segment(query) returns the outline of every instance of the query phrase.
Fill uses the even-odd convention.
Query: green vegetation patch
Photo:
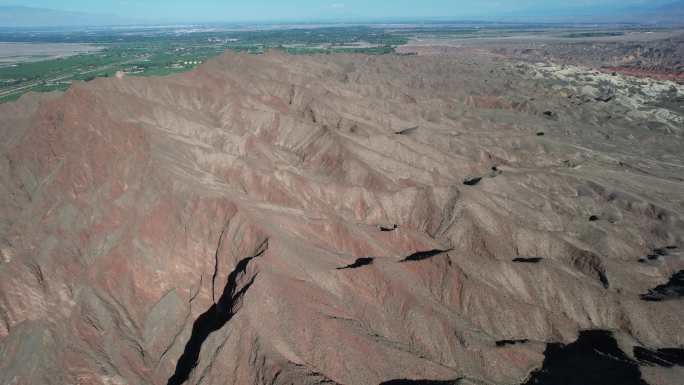
[[[47,91],[66,90],[73,81],[90,81],[98,77],[112,77],[118,70],[132,76],[163,76],[191,70],[210,58],[219,55],[227,49],[259,55],[269,49],[280,49],[292,54],[320,54],[343,53],[387,54],[394,53],[394,47],[408,42],[408,37],[379,28],[367,27],[328,27],[326,28],[256,30],[182,33],[148,32],[119,34],[110,31],[98,33],[74,31],[40,35],[0,32],[0,40],[30,42],[72,43],[77,42],[96,44],[104,49],[95,52],[67,57],[34,62],[26,62],[0,68],[0,102],[14,100],[27,91],[43,92]]]

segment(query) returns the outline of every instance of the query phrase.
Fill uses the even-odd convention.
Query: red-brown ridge
[[[649,302],[639,298],[684,267],[684,202],[684,143],[677,113],[625,107],[626,100],[572,102],[582,86],[525,65],[475,53],[471,56],[253,55],[226,53],[189,73],[159,78],[111,78],[76,84],[64,94],[30,94],[0,109],[0,384],[378,384],[398,379],[455,380],[464,384],[517,384],[543,364],[546,342],[575,342],[581,329],[610,329],[622,350],[631,357],[635,345],[652,349],[684,346],[684,302],[677,298]],[[683,377],[681,367],[643,366],[640,374],[651,384],[674,384]],[[668,245],[667,253],[644,263],[638,259]],[[515,258],[541,258],[534,263],[516,263]]]

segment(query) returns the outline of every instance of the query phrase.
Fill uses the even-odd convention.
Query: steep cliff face
[[[585,351],[595,340],[603,346],[624,365],[633,383],[674,384],[682,373],[678,365],[648,366],[634,354],[635,347],[646,358],[684,346],[683,305],[676,273],[684,268],[684,166],[682,132],[677,112],[657,103],[682,89],[671,83],[654,83],[649,102],[632,112],[630,98],[574,103],[568,92],[586,88],[579,80],[482,56],[454,57],[240,55],[227,53],[189,73],[162,78],[101,79],[76,85],[62,95],[29,95],[0,109],[0,384],[326,384],[434,383],[515,384],[542,378],[555,367],[553,357]],[[610,334],[579,334],[586,329],[610,329]]]

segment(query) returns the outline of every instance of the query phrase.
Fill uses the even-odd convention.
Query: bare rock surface
[[[604,72],[627,74],[631,76],[673,81],[684,84],[684,33],[680,28],[667,31],[642,31],[620,32],[608,37],[593,37],[594,33],[562,33],[558,34],[548,33],[526,34],[503,37],[475,38],[462,39],[457,37],[451,38],[413,39],[407,44],[398,48],[399,52],[406,53],[448,55],[473,49],[485,51],[495,55],[537,63],[541,62],[568,65],[578,65],[599,69]]]
[[[681,109],[667,101],[684,96],[680,84],[651,80],[644,84],[619,76],[583,73],[581,68],[515,63],[485,53],[449,56],[250,55],[227,53],[186,74],[160,78],[112,78],[77,84],[64,94],[28,95],[0,109],[0,384],[375,384],[385,383],[522,384],[553,377],[554,357],[586,351],[608,352],[607,367],[627,367],[631,383],[676,384],[683,370],[668,354],[684,347],[684,303],[669,286],[684,268],[684,147]],[[667,294],[666,300],[643,300],[644,293]],[[607,348],[592,351],[591,340]]]

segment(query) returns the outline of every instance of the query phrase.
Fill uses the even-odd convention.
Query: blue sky
[[[15,5],[104,14],[112,14],[124,17],[148,20],[183,21],[241,21],[264,20],[293,20],[411,18],[444,17],[463,19],[515,15],[557,15],[569,11],[590,13],[599,10],[608,10],[632,6],[655,5],[667,3],[674,0],[421,0],[287,0],[283,1],[271,0],[0,0],[0,5]]]

